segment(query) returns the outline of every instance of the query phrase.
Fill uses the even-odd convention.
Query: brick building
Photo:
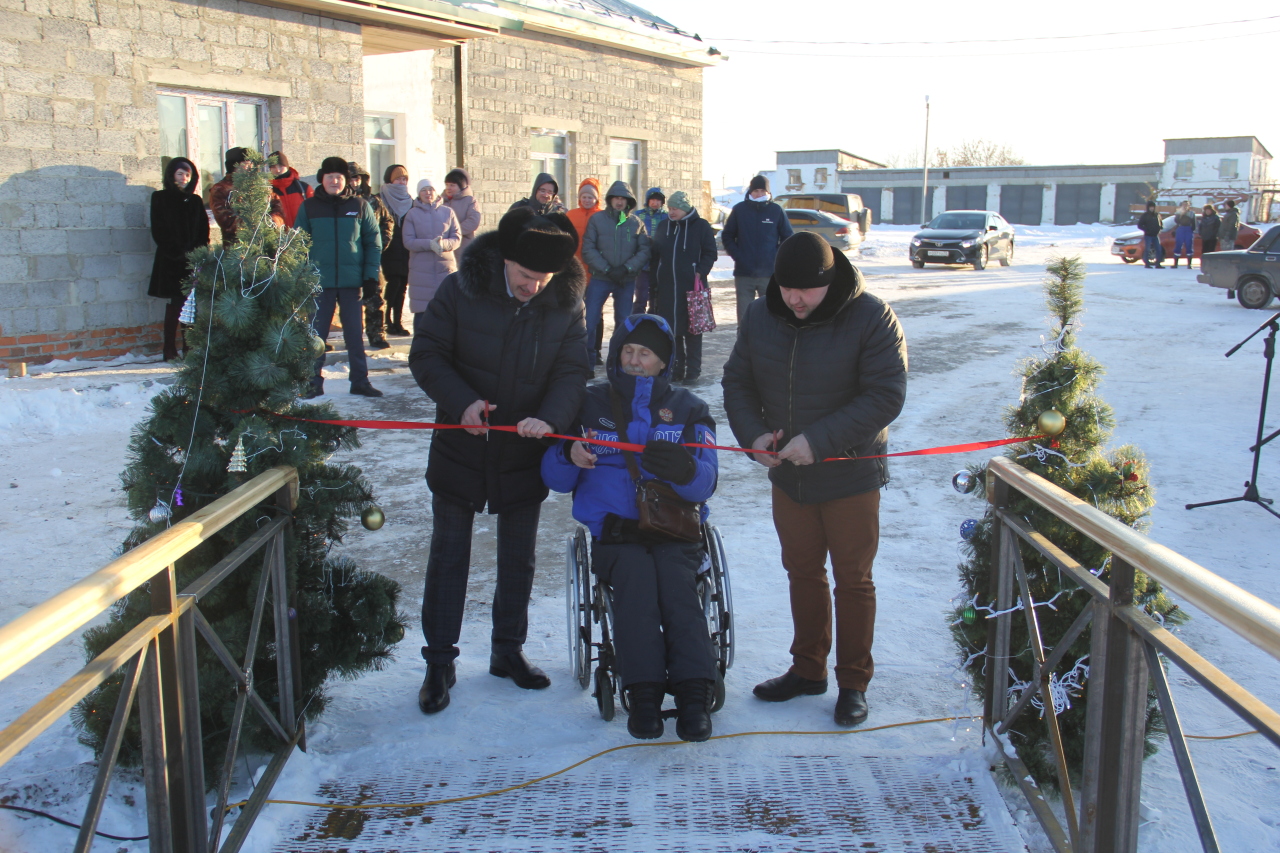
[[[0,361],[39,361],[66,355],[101,356],[157,346],[164,302],[145,296],[154,250],[148,228],[149,201],[168,157],[183,155],[198,163],[203,190],[221,177],[225,149],[237,146],[284,150],[302,174],[309,177],[326,155],[366,161],[378,179],[384,163],[405,162],[414,177],[441,177],[454,164],[469,168],[489,227],[512,201],[529,193],[533,172],[549,167],[573,186],[588,174],[694,190],[701,180],[701,69],[718,62],[717,52],[689,34],[620,0],[421,0],[387,5],[339,0],[267,0],[268,5],[228,0],[0,0]]]

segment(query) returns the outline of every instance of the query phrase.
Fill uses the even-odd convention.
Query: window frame
[[[644,167],[645,149],[643,140],[620,137],[608,137],[609,155],[609,169],[613,181],[622,180],[630,185],[633,192],[638,196],[644,191],[640,188],[644,178]],[[635,146],[636,159],[614,157],[614,143],[622,143]],[[620,169],[634,169],[634,178],[630,181],[621,175]]]
[[[530,129],[529,148],[529,159],[531,164],[539,163],[542,165],[534,167],[529,177],[530,181],[535,180],[537,175],[544,172],[552,175],[559,185],[562,202],[571,180],[570,166],[573,144],[570,132],[544,127]],[[533,141],[538,137],[551,138],[560,138],[564,140],[564,154],[533,151]],[[563,163],[563,175],[558,175],[555,170],[548,168],[550,161]]]
[[[1194,174],[1194,160],[1191,159],[1175,160],[1174,179],[1190,180]]]
[[[364,120],[361,124],[365,127],[364,138],[364,154],[366,167],[370,172],[369,180],[370,186],[370,192],[379,192],[382,182],[382,175],[375,172],[372,146],[391,147],[393,152],[392,162],[402,162],[403,140],[400,132],[404,118],[404,114],[375,111],[367,111],[363,113]],[[371,138],[368,134],[366,121],[371,118],[392,120],[393,134],[390,140]]]
[[[163,96],[184,98],[186,129],[186,153],[181,155],[161,154],[162,171],[167,165],[166,157],[183,156],[199,166],[201,158],[198,110],[201,105],[218,105],[222,111],[222,155],[219,160],[224,161],[226,151],[234,147],[247,147],[236,136],[236,124],[234,116],[234,104],[248,104],[257,107],[263,156],[269,154],[272,149],[270,115],[270,99],[266,97],[161,86],[156,86],[156,98]],[[200,192],[207,202],[212,185],[225,176],[220,161],[216,179],[202,170],[200,177]]]
[[[1219,179],[1224,180],[1238,180],[1240,172],[1239,169],[1239,158],[1221,158],[1218,165]],[[1228,163],[1232,163],[1231,175],[1224,174],[1224,166]]]

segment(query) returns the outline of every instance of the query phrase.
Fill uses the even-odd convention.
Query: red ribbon
[[[517,427],[508,425],[471,426],[404,421],[378,420],[324,420],[299,418],[278,413],[278,417],[296,421],[369,429],[405,430],[444,429],[483,429],[517,433]],[[870,456],[854,457],[830,457],[821,461],[840,461],[908,456],[936,455],[962,453],[1039,440],[1047,436],[1038,435],[1024,438],[1011,438],[936,447]],[[633,443],[548,433],[544,437],[575,441],[636,452],[643,452],[645,446]],[[762,450],[732,446],[724,446],[694,442],[681,444],[685,447],[711,449],[752,454],[777,455],[777,451]]]

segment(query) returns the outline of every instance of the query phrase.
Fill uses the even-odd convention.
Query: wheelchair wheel
[[[711,711],[716,712],[722,709],[725,702],[726,692],[723,674],[717,672],[714,685],[713,701]]]
[[[734,656],[734,627],[732,613],[732,594],[727,569],[727,562],[720,534],[714,525],[705,525],[703,532],[704,542],[711,564],[707,576],[707,593],[704,599],[704,610],[717,659],[718,670],[722,676],[732,667]]]
[[[607,722],[613,720],[616,714],[613,679],[603,666],[595,668],[595,695],[601,718]]]
[[[566,552],[566,613],[569,661],[573,675],[582,689],[586,689],[591,683],[592,638],[591,623],[591,577],[589,567],[589,553],[585,528],[580,527],[567,541]]]

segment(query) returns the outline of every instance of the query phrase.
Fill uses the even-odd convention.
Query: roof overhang
[[[542,0],[496,0],[495,5],[499,10],[523,21],[523,29],[527,32],[537,32],[610,47],[630,52],[664,59],[687,66],[709,67],[720,64],[726,57],[703,42],[686,37],[654,31],[652,35],[627,27],[608,24],[609,19]]]
[[[470,9],[439,0],[296,0],[252,0],[256,3],[359,24],[364,28],[365,55],[449,47],[472,39],[497,36],[500,30],[520,30],[523,26],[520,20]]]

